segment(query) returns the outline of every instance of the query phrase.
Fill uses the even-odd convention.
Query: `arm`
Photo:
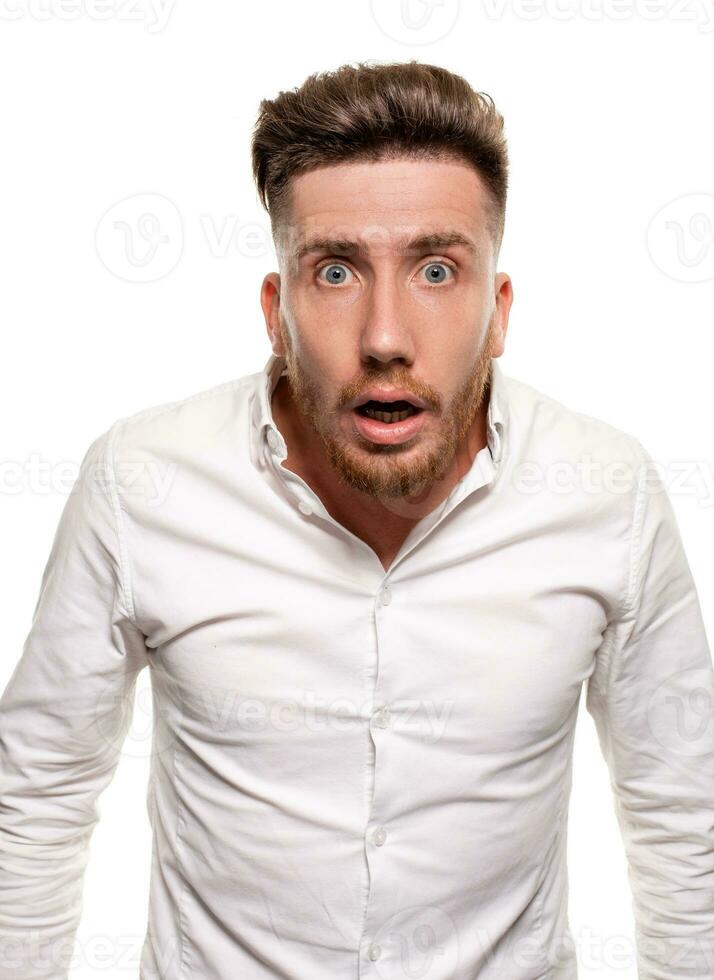
[[[586,707],[594,719],[603,755],[609,768],[616,812],[626,851],[635,918],[639,980],[714,980],[714,673],[697,594],[669,498],[651,459],[638,443],[643,458],[632,523],[630,580],[620,613],[608,626],[587,687]]]
[[[136,676],[147,660],[143,636],[133,621],[133,609],[121,537],[119,504],[110,466],[114,426],[91,443],[82,462],[80,474],[64,506],[44,572],[30,630],[19,661],[0,702],[0,980],[55,980],[67,976],[67,966],[80,916],[83,879],[90,836],[98,818],[95,802],[113,775],[130,721]]]

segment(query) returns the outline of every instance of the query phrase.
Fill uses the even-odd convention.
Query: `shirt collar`
[[[272,413],[271,398],[280,376],[287,373],[285,356],[271,353],[264,367],[258,376],[258,386],[255,394],[251,412],[251,439],[255,458],[264,459],[265,452],[275,452],[282,458],[287,457],[287,446],[282,434],[275,424]],[[489,392],[487,396],[489,400],[487,415],[487,443],[494,463],[498,465],[503,453],[507,419],[507,403],[505,378],[497,359],[491,359]]]

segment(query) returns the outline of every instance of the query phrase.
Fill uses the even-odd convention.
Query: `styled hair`
[[[252,170],[261,203],[269,215],[274,238],[290,215],[290,178],[317,168],[344,162],[404,158],[431,160],[458,160],[474,166],[485,186],[488,197],[488,224],[494,247],[494,255],[498,255],[504,231],[508,176],[508,158],[502,118],[489,94],[475,91],[464,78],[442,67],[413,61],[401,63],[373,64],[366,62],[344,65],[334,70],[311,74],[300,86],[261,101],[252,139]]]

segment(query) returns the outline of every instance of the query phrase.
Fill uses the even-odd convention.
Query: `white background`
[[[85,448],[116,418],[262,368],[270,352],[258,298],[262,277],[277,266],[250,172],[249,142],[260,99],[300,84],[308,74],[361,60],[433,62],[454,70],[494,98],[505,119],[511,159],[511,185],[500,269],[512,275],[515,297],[502,369],[580,411],[603,419],[637,436],[662,467],[698,588],[709,635],[714,636],[714,449],[711,435],[714,273],[714,131],[711,126],[714,20],[702,1],[634,0],[475,0],[296,2],[265,0],[256,5],[203,0],[0,0],[0,170],[0,318],[2,325],[1,588],[0,686],[5,684],[22,649],[58,516]],[[93,837],[78,944],[84,955],[71,978],[135,978],[147,915],[150,839],[145,803],[150,716],[146,689],[140,688],[135,723],[114,780],[100,800],[101,821]],[[581,978],[635,980],[630,895],[608,778],[583,698],[577,736],[569,837],[571,930],[578,944]],[[147,242],[135,233],[129,260],[117,220],[130,226],[145,208],[140,194],[150,194],[165,237],[149,262]]]

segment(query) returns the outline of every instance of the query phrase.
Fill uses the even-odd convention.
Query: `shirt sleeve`
[[[586,707],[594,719],[602,752],[609,769],[615,811],[625,847],[634,913],[638,980],[714,980],[714,671],[698,597],[671,503],[654,462],[638,441],[640,460],[631,529],[631,556],[628,589],[619,613],[607,627],[587,687]]]
[[[81,910],[82,887],[90,836],[98,819],[96,799],[112,778],[131,719],[135,679],[147,661],[144,637],[135,623],[119,523],[120,511],[111,462],[111,445],[116,423],[88,447],[77,478],[63,508],[42,577],[31,625],[22,652],[0,702],[0,979],[9,980],[59,980],[66,977]]]

